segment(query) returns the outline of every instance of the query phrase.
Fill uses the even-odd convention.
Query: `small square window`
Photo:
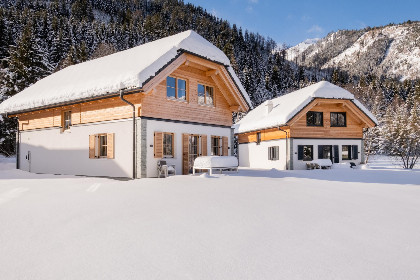
[[[268,159],[272,161],[276,161],[279,160],[279,146],[273,146],[268,148]]]
[[[346,127],[346,113],[344,112],[331,112],[330,115],[330,119],[331,127]]]
[[[198,84],[197,93],[198,91],[198,103],[204,105],[214,105],[214,88],[210,86],[206,86],[201,84]]]
[[[308,111],[306,115],[307,119],[307,126],[323,126],[323,113],[321,112]]]

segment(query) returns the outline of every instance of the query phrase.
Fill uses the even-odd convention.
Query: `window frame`
[[[72,115],[71,110],[66,110],[62,111],[62,130],[65,131],[70,129],[72,125]],[[66,116],[70,117],[67,120]]]
[[[216,136],[212,135],[211,138],[211,155],[214,156],[222,156],[223,154],[223,143],[222,136]],[[216,138],[218,143],[216,147],[216,145],[214,145],[214,140],[216,140]],[[218,152],[215,154],[214,152],[216,148]]]
[[[314,145],[298,145],[298,160],[305,161],[312,161],[314,158]],[[310,147],[311,154],[310,155],[311,157],[309,158],[305,157],[305,147]],[[303,147],[301,148],[302,152],[302,158],[300,158],[300,147]]]
[[[315,111],[308,111],[306,114],[306,125],[312,127],[322,127],[324,126],[323,119],[323,112]],[[319,125],[315,124],[315,122],[313,124],[309,123],[308,118],[309,114],[314,114],[312,115],[319,114],[320,114],[321,118],[321,124]],[[313,119],[315,120],[315,118]]]
[[[341,159],[344,160],[352,160],[352,145],[342,145],[341,152]],[[348,155],[347,153],[347,158],[344,158],[343,155],[343,148],[346,147],[347,147],[348,150],[347,151]]]
[[[271,146],[269,147],[268,148],[268,160],[273,161],[278,161],[279,159],[279,146]]]
[[[347,127],[347,121],[346,112],[330,112],[330,127]],[[338,115],[343,115],[344,117],[344,125],[339,125],[338,122]],[[337,123],[335,124],[334,125],[332,121],[333,117],[332,119],[333,114],[336,114],[337,115],[336,119]]]
[[[162,152],[163,158],[174,158],[174,142],[175,140],[174,133],[168,132],[163,132],[162,135]],[[165,137],[166,135],[170,135],[171,137],[171,145],[170,143],[171,149],[171,154],[166,154],[166,149],[168,146],[168,144],[165,144]]]
[[[178,101],[187,102],[188,98],[188,81],[186,78],[182,78],[174,76],[167,76],[166,79],[166,98],[169,100],[174,100]],[[175,93],[175,97],[172,97],[168,96],[168,87],[171,87],[169,86],[168,85],[168,78],[172,78],[175,79],[175,89],[174,87]],[[186,81],[185,82],[185,98],[179,98],[178,91],[179,91],[178,80]],[[171,88],[173,88],[172,86]]]
[[[200,105],[204,106],[215,107],[215,88],[214,86],[199,82],[197,84],[197,103]],[[204,103],[201,103],[199,98],[199,90],[198,88],[200,85],[204,87]],[[213,102],[210,104],[207,103],[207,88],[211,88],[212,90],[212,98]]]
[[[95,147],[95,157],[98,158],[107,158],[108,156],[108,142],[107,135],[106,133],[102,133],[100,134],[96,134],[95,145],[96,149]],[[104,138],[105,140],[105,145],[101,144],[101,138]],[[105,155],[102,155],[101,152],[102,148],[104,148],[105,147],[104,152],[105,150]]]

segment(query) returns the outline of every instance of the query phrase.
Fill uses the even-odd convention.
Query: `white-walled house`
[[[325,81],[318,83],[263,103],[250,112],[234,126],[239,144],[239,165],[243,167],[289,169],[306,169],[306,163],[318,159],[331,159],[331,163],[353,162],[359,165],[363,160],[363,129],[377,125],[377,120],[351,93],[344,89]]]
[[[191,173],[193,160],[200,155],[231,155],[233,145],[232,112],[247,112],[251,106],[249,97],[239,81],[223,52],[193,31],[187,31],[107,56],[65,68],[41,80],[0,104],[0,113],[19,120],[17,167],[27,171],[41,173],[140,178],[157,176],[157,160],[164,158],[170,164],[174,164],[178,175]]]

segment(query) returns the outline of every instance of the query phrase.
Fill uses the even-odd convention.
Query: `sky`
[[[185,0],[188,2],[202,7],[216,16],[227,20],[232,24],[236,24],[244,29],[271,37],[279,44],[284,43],[291,46],[295,45],[309,38],[322,38],[330,32],[342,29],[361,29],[369,26],[371,27],[385,25],[391,23],[399,23],[409,20],[420,20],[420,0],[381,0],[347,0],[343,1],[337,0],[300,1],[296,0],[283,1],[267,0]]]

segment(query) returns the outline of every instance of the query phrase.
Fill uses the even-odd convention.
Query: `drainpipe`
[[[135,109],[135,105],[124,98],[124,96],[123,89],[120,89],[120,99],[132,107],[133,111],[132,109],[133,117],[132,115],[133,121],[133,130],[132,134],[133,148],[132,146],[133,154],[133,171],[132,169],[133,176],[132,174],[133,179],[136,179],[136,136],[136,122]]]
[[[282,129],[279,127],[278,129],[281,131],[285,132],[286,136],[286,169],[289,170],[290,170],[290,165],[289,152],[288,137],[288,133],[287,131]]]

